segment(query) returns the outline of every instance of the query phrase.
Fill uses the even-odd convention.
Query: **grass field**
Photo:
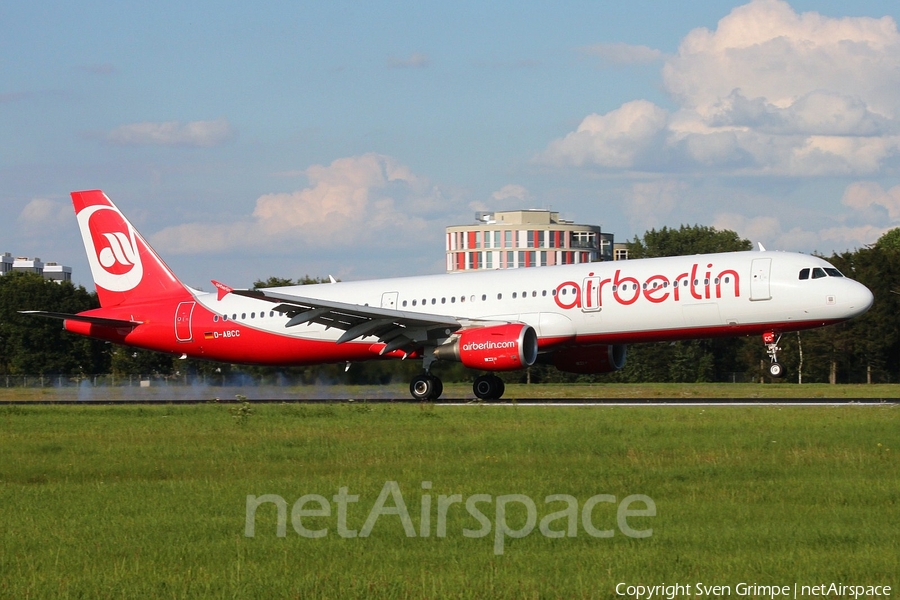
[[[766,398],[780,399],[801,398],[860,398],[881,399],[894,401],[900,397],[900,384],[846,385],[811,384],[798,385],[789,383],[768,384],[748,383],[673,384],[651,383],[647,384],[543,384],[537,385],[507,384],[503,400],[543,398]],[[239,387],[159,385],[149,388],[122,386],[91,386],[86,383],[80,387],[0,387],[0,401],[61,400],[194,400],[233,399],[239,394],[251,399],[382,399],[386,398],[409,399],[408,385],[404,383],[361,386],[339,385],[304,386],[245,386]],[[471,385],[467,383],[447,383],[440,401],[474,398]]]
[[[612,598],[618,583],[728,585],[734,597],[741,582],[769,585],[891,585],[896,596],[900,577],[900,410],[897,406],[719,407],[513,407],[345,403],[324,405],[0,406],[0,598],[290,598],[387,597]],[[416,536],[408,537],[391,496],[367,537],[341,538],[336,496],[342,487],[360,500],[346,505],[346,528],[361,531],[386,482],[396,482]],[[502,554],[497,553],[498,497],[517,494],[534,500],[537,524],[523,537],[501,536]],[[446,508],[446,536],[438,537],[438,497],[458,494],[464,500],[483,493],[491,500],[477,505],[491,529],[485,537],[467,537],[463,531],[484,528],[461,502]],[[302,537],[294,530],[291,508],[301,496],[317,493],[330,503],[331,516],[302,516],[296,520],[309,530],[328,529],[323,538]],[[627,516],[626,526],[653,534],[643,538],[625,536],[616,515],[619,502],[638,493],[655,503],[656,516]],[[261,505],[255,515],[255,537],[246,537],[247,496],[280,495],[287,505],[286,536],[278,537],[275,504]],[[569,505],[544,499],[553,494],[571,495],[578,506],[573,520],[557,515],[548,530],[565,532],[574,524],[576,536],[548,537],[540,532],[540,522]],[[590,536],[580,513],[588,499],[600,494],[615,496],[615,502],[597,502],[588,524],[614,533],[608,538]],[[527,532],[527,504],[512,501],[505,507],[507,528]],[[430,498],[430,530],[423,536],[422,497]]]

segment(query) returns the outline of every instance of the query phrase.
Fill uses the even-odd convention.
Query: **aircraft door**
[[[396,309],[398,300],[399,292],[386,292],[382,294],[381,307],[389,309]]]
[[[195,302],[180,302],[177,307],[175,317],[175,334],[177,342],[188,342],[192,341],[192,329],[191,325],[192,319],[192,313],[195,306]]]
[[[752,260],[751,271],[752,269],[750,297],[750,301],[762,301],[771,299],[770,284],[771,258],[760,258]]]
[[[595,312],[600,310],[600,277],[586,277],[583,281],[583,285],[581,298],[582,304],[582,310],[585,312]]]

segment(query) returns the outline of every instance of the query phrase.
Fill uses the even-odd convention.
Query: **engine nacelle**
[[[552,364],[560,371],[583,374],[589,374],[604,373],[616,371],[624,367],[626,359],[626,345],[592,345],[590,346],[578,346],[562,349],[553,353]]]
[[[535,362],[538,352],[537,334],[531,326],[523,324],[506,324],[501,325],[463,330],[451,341],[435,348],[435,355],[438,359],[459,361],[467,367],[492,371],[503,371],[520,369],[530,366]]]

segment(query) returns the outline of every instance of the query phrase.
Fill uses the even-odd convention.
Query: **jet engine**
[[[536,332],[531,326],[519,323],[508,324],[462,330],[449,342],[437,347],[434,355],[441,360],[457,360],[467,367],[492,371],[509,371],[527,367],[533,364],[537,358],[538,348]]]
[[[552,356],[552,364],[560,371],[583,374],[606,373],[616,371],[624,367],[626,358],[626,346],[619,344],[614,345],[598,345],[570,347],[555,351]]]

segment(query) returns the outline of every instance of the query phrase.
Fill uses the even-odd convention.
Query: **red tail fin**
[[[169,298],[190,296],[188,291],[119,210],[101,190],[71,192],[73,204],[101,305],[107,307],[164,297]]]

